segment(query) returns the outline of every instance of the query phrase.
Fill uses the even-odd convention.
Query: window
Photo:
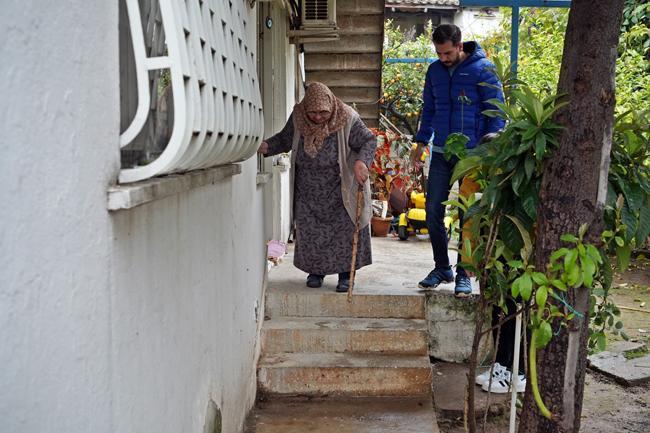
[[[163,174],[206,168],[244,160],[254,155],[263,132],[263,113],[256,69],[254,15],[247,2],[224,0],[209,1],[122,0],[120,23],[120,57],[121,103],[123,114],[120,141],[122,148],[122,168],[119,179],[121,183],[132,182]]]

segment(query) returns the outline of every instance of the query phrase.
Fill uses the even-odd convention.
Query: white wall
[[[257,332],[253,309],[261,301],[264,260],[262,193],[255,185],[255,160],[244,162],[242,173],[211,185],[111,215],[106,209],[107,187],[116,180],[119,168],[118,14],[116,2],[48,2],[29,0],[3,1],[0,17],[0,173],[0,243],[0,432],[130,433],[201,432],[209,399],[213,399],[223,411],[223,432],[237,432],[255,396],[255,344]]]
[[[106,188],[118,172],[118,127],[117,2],[44,2],[35,0],[2,1],[0,16],[0,181],[0,225],[1,229],[0,264],[0,429],[3,433],[30,432],[112,432],[111,401],[110,257],[112,239],[109,215],[106,210]]]
[[[236,432],[255,397],[255,346],[257,334],[255,307],[261,303],[261,290],[265,256],[262,227],[262,199],[255,186],[256,162],[251,159],[244,164],[242,173],[224,181],[151,203],[131,210],[117,212],[112,220],[115,239],[113,258],[112,322],[114,375],[115,432],[202,432],[208,402],[211,397],[222,410],[224,418],[223,432]]]

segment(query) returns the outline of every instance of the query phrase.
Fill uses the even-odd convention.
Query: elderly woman
[[[307,88],[303,100],[295,106],[291,116],[282,131],[262,143],[258,151],[266,156],[291,151],[294,186],[294,218],[296,230],[296,243],[294,261],[296,267],[308,273],[307,287],[320,287],[326,274],[338,274],[337,292],[347,292],[349,283],[358,189],[363,188],[363,200],[356,263],[358,269],[371,263],[371,246],[368,225],[371,215],[370,188],[368,178],[368,169],[374,157],[376,140],[355,111],[335,96],[328,87],[320,83],[312,83]]]

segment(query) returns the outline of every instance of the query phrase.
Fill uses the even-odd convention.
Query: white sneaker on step
[[[492,393],[501,394],[509,393],[511,384],[510,381],[510,372],[506,370],[507,376],[493,381],[490,389],[489,384],[490,386],[489,382],[485,382],[482,386],[482,390],[486,391],[490,390]],[[525,391],[526,384],[526,380],[525,375],[518,375],[517,388],[517,392],[521,393]]]
[[[506,367],[502,366],[497,362],[495,362],[492,373],[493,382],[494,382],[502,378],[509,378],[509,373]],[[482,385],[489,382],[490,376],[490,368],[483,373],[476,376],[475,381],[477,385]]]

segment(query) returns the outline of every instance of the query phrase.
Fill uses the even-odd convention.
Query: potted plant
[[[400,136],[390,131],[382,131],[374,129],[373,131],[377,137],[378,141],[375,157],[370,169],[372,192],[373,200],[386,201],[391,205],[387,215],[372,214],[371,227],[374,236],[384,236],[388,234],[393,217],[393,213],[402,211],[397,203],[402,202],[406,204],[408,196],[415,186],[415,179],[411,173],[410,154],[412,147],[412,141],[406,136]]]

